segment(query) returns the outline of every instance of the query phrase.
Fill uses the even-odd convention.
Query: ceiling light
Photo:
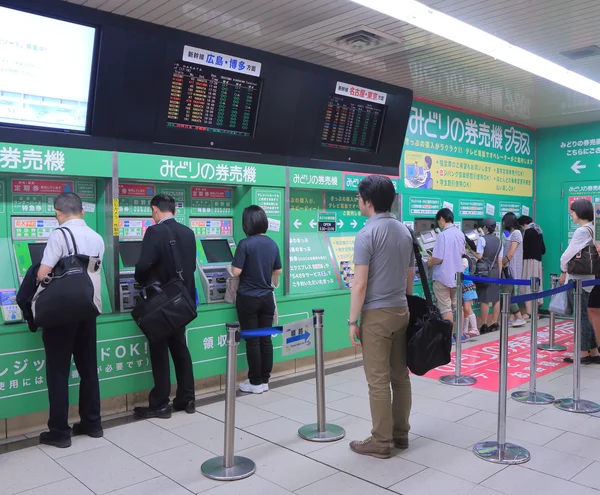
[[[372,9],[445,38],[541,77],[596,99],[600,101],[600,83],[571,71],[557,64],[511,44],[499,38],[468,24],[438,11],[434,10],[415,0],[351,0],[354,2]]]

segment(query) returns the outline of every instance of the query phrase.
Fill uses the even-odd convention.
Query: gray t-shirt
[[[508,265],[511,269],[512,275],[514,279],[521,279],[523,263],[523,238],[521,232],[518,230],[514,230],[509,236],[508,238],[504,236],[504,255],[508,254],[511,247],[512,242],[517,242],[518,245]]]
[[[354,264],[359,265],[369,265],[369,272],[365,299],[362,311],[368,310],[392,307],[407,307],[406,291],[408,270],[413,267],[415,262],[412,237],[407,227],[397,220],[392,213],[382,213],[376,215],[368,220],[365,226],[356,236],[354,250]]]

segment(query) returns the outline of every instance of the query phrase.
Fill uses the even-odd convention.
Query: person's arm
[[[232,263],[232,267],[231,269],[234,277],[238,277],[241,275],[246,259],[246,246],[244,240],[238,244]]]
[[[42,259],[37,275],[38,281],[41,281],[52,272],[54,268],[63,255],[63,251],[62,247],[64,243],[64,239],[61,233],[56,230],[50,234],[43,254]]]
[[[275,276],[279,276],[282,272],[282,264],[280,256],[279,248],[276,245],[277,252],[273,268],[273,273]]]
[[[438,265],[442,263],[444,259],[445,243],[445,237],[443,234],[438,236],[433,250],[432,256],[428,259],[427,264],[428,267],[431,268],[436,265]]]
[[[156,232],[156,227],[153,226],[148,229],[145,234],[143,239],[140,257],[135,266],[134,279],[142,285],[146,285],[151,273],[155,269],[160,257],[160,239]]]
[[[590,239],[590,235],[587,229],[580,227],[575,232],[565,251],[562,255],[560,259],[560,266],[562,274],[567,272],[568,263],[575,255],[589,244]]]
[[[358,321],[363,307],[366,294],[368,280],[369,268],[372,256],[372,241],[371,236],[363,231],[358,234],[355,239],[354,252],[354,262],[355,266],[351,294],[350,309],[348,321],[349,333],[349,337],[353,346],[360,346],[360,329]]]
[[[407,274],[406,295],[413,295],[414,291],[415,264],[415,254],[413,249],[410,256]]]
[[[479,260],[483,259],[483,255],[486,244],[485,238],[481,237],[478,240],[476,249],[473,253],[475,257]]]

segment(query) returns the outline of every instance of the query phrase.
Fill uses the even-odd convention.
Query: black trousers
[[[97,341],[96,318],[65,326],[43,329],[43,339],[46,357],[46,377],[49,399],[49,415],[48,426],[51,432],[66,436],[70,436],[70,428],[68,423],[69,401],[69,388],[68,383],[72,356],[80,377],[79,402],[79,413],[82,425],[88,430],[101,429],[100,400],[99,383],[97,365]]]
[[[154,408],[162,408],[168,404],[171,386],[169,351],[173,360],[177,382],[177,391],[173,403],[183,405],[195,399],[195,387],[192,361],[185,337],[185,327],[172,333],[161,341],[149,343],[149,347],[154,381],[154,386],[149,395],[149,407]]]
[[[272,327],[275,308],[274,298],[272,293],[265,296],[259,297],[246,296],[238,294],[236,300],[236,307],[241,330],[249,330]],[[252,385],[259,385],[268,383],[273,366],[273,347],[271,337],[255,337],[245,339],[246,345],[246,352],[249,369],[248,378]]]

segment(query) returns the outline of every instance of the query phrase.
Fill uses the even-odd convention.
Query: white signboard
[[[282,356],[287,356],[306,351],[314,348],[314,333],[313,318],[308,318],[306,319],[290,323],[283,326],[282,343]]]
[[[335,94],[351,97],[362,100],[382,104],[386,104],[387,94],[383,92],[377,91],[338,81],[336,85],[336,89]]]
[[[240,73],[258,77],[260,76],[261,68],[261,63],[208,50],[193,47],[185,45],[183,53],[183,61],[205,66],[214,67],[236,73]]]

